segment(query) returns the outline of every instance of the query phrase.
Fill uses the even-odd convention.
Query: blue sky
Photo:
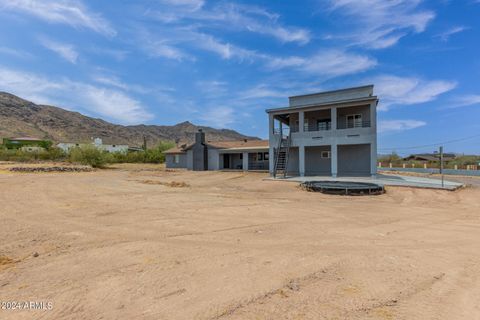
[[[480,134],[480,0],[424,0],[316,0],[294,1],[127,0],[108,1],[40,0],[0,0],[0,90],[10,92],[38,103],[52,104],[120,124],[173,124],[188,120],[196,124],[235,129],[243,133],[263,137],[267,136],[266,108],[286,106],[288,96],[372,83],[381,101],[379,107],[379,152],[389,152],[391,147],[402,153],[432,151],[433,147],[402,149],[407,147],[432,144]],[[446,151],[480,153],[480,136],[469,140],[446,144]]]

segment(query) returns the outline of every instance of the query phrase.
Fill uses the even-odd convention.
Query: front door
[[[224,169],[229,169],[230,167],[230,158],[229,154],[224,154]]]

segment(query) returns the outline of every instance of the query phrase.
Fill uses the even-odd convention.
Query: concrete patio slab
[[[428,188],[434,189],[455,190],[464,186],[462,183],[454,182],[445,180],[442,188],[441,180],[425,178],[423,177],[408,176],[394,175],[378,174],[374,177],[340,177],[334,178],[327,176],[290,177],[284,178],[266,178],[271,180],[280,181],[296,182],[301,183],[309,181],[346,181],[359,182],[374,183],[385,186],[400,186],[405,187]]]

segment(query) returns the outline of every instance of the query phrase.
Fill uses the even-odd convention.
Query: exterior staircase
[[[273,175],[275,179],[278,174],[282,174],[284,179],[286,178],[288,165],[289,155],[291,143],[291,132],[286,137],[281,133],[278,146],[275,150],[275,159]]]

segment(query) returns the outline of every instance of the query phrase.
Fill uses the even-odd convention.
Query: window
[[[243,160],[243,153],[240,153],[239,156],[240,160]]]
[[[304,128],[304,132],[306,132],[310,131],[309,126],[309,120],[308,118],[304,118],[304,125],[303,123]]]
[[[263,153],[258,153],[257,157],[257,161],[263,161]]]
[[[174,157],[174,163],[179,164],[180,160],[180,155],[179,154],[175,154]]]
[[[264,154],[264,160],[269,160],[269,154],[270,153],[266,152]]]
[[[362,115],[360,114],[357,114],[353,115],[347,115],[346,118],[346,128],[351,128],[362,127]]]
[[[324,159],[329,159],[331,155],[330,156],[330,151],[322,151],[321,154],[321,158]]]
[[[317,127],[319,131],[322,130],[330,130],[331,128],[331,120],[329,119],[320,119],[322,120],[317,120]]]

